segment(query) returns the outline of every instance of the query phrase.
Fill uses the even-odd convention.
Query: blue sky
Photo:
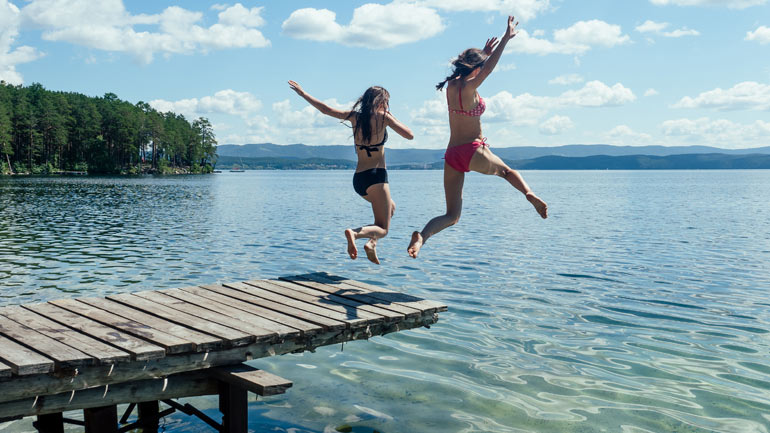
[[[42,83],[47,89],[72,91],[98,96],[110,91],[131,102],[147,101],[160,110],[173,110],[191,117],[204,116],[212,120],[220,144],[256,143],[327,145],[351,143],[350,130],[314,111],[285,85],[288,79],[296,80],[313,95],[338,107],[348,107],[369,85],[382,85],[391,92],[391,111],[415,132],[415,140],[406,141],[392,133],[390,147],[444,148],[448,138],[445,96],[433,87],[449,73],[449,61],[466,47],[482,47],[487,38],[503,34],[508,13],[518,16],[520,33],[510,43],[497,68],[480,89],[488,104],[483,130],[493,147],[606,143],[622,145],[710,145],[727,148],[770,146],[770,0],[398,0],[369,3],[357,1],[244,1],[237,3],[99,0],[0,0],[0,79],[16,84]]]

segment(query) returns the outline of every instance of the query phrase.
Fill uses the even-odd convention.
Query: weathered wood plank
[[[300,310],[309,312],[332,320],[344,322],[353,327],[359,327],[382,320],[381,316],[374,315],[364,312],[359,312],[355,310],[351,310],[345,311],[344,306],[340,311],[315,302],[317,299],[297,299],[302,297],[287,291],[272,291],[239,282],[240,283],[229,283],[223,284],[223,287],[242,292],[270,301]]]
[[[207,374],[201,371],[173,375],[167,378],[149,379],[127,383],[102,386],[71,392],[66,392],[37,397],[37,402],[34,397],[0,403],[0,418],[13,414],[23,416],[40,415],[65,411],[77,410],[116,404],[157,400],[203,395],[217,394],[217,382]]]
[[[143,311],[149,314],[158,315],[167,320],[175,322],[181,325],[187,326],[214,336],[219,339],[219,344],[211,349],[219,349],[225,346],[231,347],[249,344],[255,341],[255,337],[244,332],[223,326],[217,323],[206,320],[202,317],[190,314],[180,309],[174,309],[154,299],[158,297],[165,298],[156,292],[142,292],[133,294],[124,294],[108,296],[109,299]]]
[[[442,303],[424,299],[403,293],[394,291],[365,283],[340,277],[318,274],[307,274],[309,275],[291,277],[287,278],[292,280],[303,279],[307,279],[315,281],[322,280],[326,280],[321,282],[332,285],[345,285],[357,288],[366,293],[379,299],[383,302],[394,303],[419,309],[422,311],[427,311],[434,310],[438,312],[447,310],[447,306]]]
[[[12,373],[12,371],[11,367],[1,362],[0,363],[0,379],[8,377],[10,377]]]
[[[191,351],[195,345],[191,342],[169,334],[145,324],[92,306],[79,300],[69,299],[50,301],[50,303],[102,323],[108,326],[117,328],[125,332],[146,340],[165,349],[167,354],[181,353]]]
[[[206,290],[230,297],[235,300],[239,300],[256,306],[273,310],[295,318],[321,326],[325,329],[336,330],[343,330],[347,327],[346,323],[300,309],[248,294],[218,285],[206,285],[201,287]]]
[[[211,376],[221,381],[238,386],[262,396],[276,395],[285,393],[287,389],[293,385],[292,382],[278,376],[262,370],[257,369],[246,364],[237,364],[237,365],[218,367],[206,370]]]
[[[77,330],[93,338],[114,346],[130,354],[133,360],[142,361],[160,358],[165,356],[165,349],[159,346],[151,344],[132,335],[61,308],[49,303],[42,303],[38,304],[28,304],[21,306],[30,311],[37,313],[46,318]]]
[[[288,315],[222,295],[213,291],[197,287],[185,287],[178,290],[198,296],[196,298],[190,297],[184,299],[204,307],[208,306],[216,311],[225,313],[229,315],[234,313],[234,317],[243,317],[244,320],[252,320],[251,316],[274,322],[279,326],[283,325],[299,331],[304,335],[321,332],[324,328],[315,324],[297,319]],[[160,291],[169,294],[172,296],[185,296],[169,291]],[[201,298],[206,300],[199,304]],[[213,300],[217,304],[212,304]]]
[[[11,367],[13,373],[19,376],[53,372],[54,367],[54,361],[43,356],[7,338],[0,335],[0,361]]]
[[[279,293],[283,293],[287,296],[295,297],[324,306],[339,312],[344,312],[348,315],[348,311],[353,310],[359,314],[370,313],[372,317],[378,317],[387,321],[396,321],[405,319],[405,314],[346,298],[298,284],[280,280],[251,280],[245,282],[246,284]],[[418,314],[415,310],[414,315]]]
[[[0,314],[6,317],[71,347],[96,359],[100,363],[109,364],[132,359],[130,354],[79,332],[73,329],[19,306],[11,306],[0,309]]]
[[[19,323],[0,314],[0,333],[41,354],[55,362],[55,369],[71,369],[94,364],[96,360],[92,357]]]
[[[209,317],[216,320],[226,326],[232,327],[254,335],[264,332],[269,332],[280,339],[297,337],[301,335],[301,331],[292,327],[246,311],[234,307],[230,305],[211,298],[204,297],[183,289],[167,289],[158,292],[159,296],[165,296],[176,302],[189,305],[203,317]],[[189,287],[190,290],[201,290],[197,287]]]
[[[123,317],[149,326],[168,335],[173,336],[181,340],[193,343],[192,351],[206,351],[215,350],[223,345],[222,339],[179,324],[170,318],[168,320],[110,300],[102,298],[80,298],[79,301],[89,305]]]

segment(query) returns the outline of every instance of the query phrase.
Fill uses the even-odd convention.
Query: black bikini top
[[[387,134],[387,130],[386,128],[383,140],[381,143],[373,145],[365,145],[357,144],[356,146],[361,150],[366,150],[368,158],[372,156],[371,152],[377,152],[379,151],[379,147],[384,145],[387,140],[388,136]]]

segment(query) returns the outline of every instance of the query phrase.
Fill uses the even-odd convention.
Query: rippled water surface
[[[351,172],[317,171],[276,171],[159,178],[0,178],[0,305],[279,276],[322,270],[447,303],[449,309],[431,329],[412,330],[301,354],[255,360],[251,363],[295,382],[287,394],[250,403],[252,430],[299,433],[344,431],[363,432],[766,432],[770,431],[770,298],[770,171],[525,172],[525,179],[549,203],[551,217],[543,222],[525,200],[501,179],[471,174],[466,179],[463,216],[459,224],[429,240],[416,261],[405,255],[410,233],[444,209],[441,171],[391,171],[391,189],[398,207],[389,236],[380,243],[381,266],[346,258],[343,229],[371,222],[371,209],[351,188]],[[210,432],[205,423],[175,413],[165,419],[166,432]],[[28,419],[0,425],[2,433],[34,431]],[[189,401],[217,417],[214,398],[196,398]]]

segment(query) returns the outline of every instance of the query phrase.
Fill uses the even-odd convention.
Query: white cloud
[[[409,0],[397,1],[397,3],[411,3],[456,12],[464,11],[479,12],[498,12],[504,15],[513,15],[520,21],[527,21],[533,19],[539,14],[547,11],[551,8],[548,0],[475,0],[471,1],[465,0],[425,0],[419,1]]]
[[[619,145],[650,145],[652,138],[650,134],[635,132],[633,129],[626,125],[618,125],[603,135],[610,144]]]
[[[611,47],[629,42],[631,37],[623,34],[620,26],[607,23],[600,20],[592,20],[588,21],[579,21],[567,28],[554,30],[553,41],[545,39],[540,39],[534,35],[530,36],[526,30],[520,30],[516,38],[511,42],[506,50],[517,52],[542,55],[551,54],[582,54],[595,47]]]
[[[216,92],[213,96],[205,96],[201,98],[191,98],[174,101],[168,101],[160,99],[154,100],[148,103],[157,110],[163,112],[171,111],[183,114],[189,118],[196,118],[203,115],[214,113],[233,115],[238,116],[245,120],[249,119],[262,108],[262,102],[249,92],[238,92],[231,89],[227,89]]]
[[[355,9],[351,21],[348,25],[342,25],[336,22],[336,15],[333,11],[326,9],[305,8],[294,11],[282,24],[283,33],[293,38],[320,41],[331,41],[350,46],[359,46],[375,49],[388,48],[432,37],[444,30],[444,25],[441,18],[434,9],[418,5],[406,3],[375,4],[369,3]]]
[[[495,69],[495,70],[504,72],[507,71],[516,70],[517,68],[516,64],[512,63],[508,63],[510,64],[498,64]]]
[[[670,26],[670,23],[665,22],[659,23],[649,20],[648,20],[636,27],[635,30],[642,33],[651,33],[667,37],[677,38],[684,36],[697,36],[700,34],[697,30],[689,29],[685,27],[671,31],[663,31]]]
[[[16,65],[34,61],[43,55],[34,48],[29,46],[21,46],[14,48],[14,44],[19,32],[20,22],[20,11],[14,4],[10,3],[6,0],[0,0],[0,80],[3,80],[10,84],[18,85],[23,83],[23,78],[20,73],[16,70]]]
[[[761,44],[766,44],[770,43],[770,27],[760,26],[756,30],[747,32],[745,40],[751,41],[755,41]]]
[[[560,105],[565,106],[597,107],[608,106],[617,106],[634,101],[636,97],[631,90],[618,83],[610,87],[599,81],[591,81],[586,83],[582,89],[566,91],[558,98]]]
[[[652,88],[648,88],[644,93],[645,98],[646,97],[655,96],[659,94],[659,93],[656,89]]]
[[[548,81],[549,84],[562,85],[568,85],[580,83],[584,81],[583,77],[578,74],[572,74],[560,75]]]
[[[687,118],[664,121],[661,125],[662,133],[669,137],[679,138],[691,143],[708,144],[724,148],[735,148],[754,147],[760,145],[766,145],[770,140],[770,123],[760,120],[746,124],[738,123],[725,119],[712,119],[704,117],[693,120]]]
[[[673,105],[674,108],[713,108],[721,110],[770,110],[770,85],[754,82],[742,82],[726,90],[719,88],[710,91],[704,92],[694,98],[690,97],[683,97],[680,101]]]
[[[143,63],[151,62],[155,53],[174,54],[187,54],[215,49],[254,47],[258,48],[271,44],[257,28],[265,24],[259,7],[249,9],[239,3],[222,9],[218,16],[218,22],[208,27],[197,25],[203,18],[203,13],[190,11],[177,6],[168,7],[158,15],[132,15],[126,10],[122,0],[107,0],[95,2],[87,0],[33,0],[21,10],[24,25],[43,29],[42,39],[53,41],[63,41],[104,51],[127,52]],[[157,31],[136,31],[135,25],[157,26]]]
[[[556,135],[560,134],[565,131],[574,127],[574,123],[572,121],[569,117],[556,115],[541,123],[539,129],[540,133],[546,135]]]
[[[730,9],[742,9],[753,6],[766,4],[768,0],[650,0],[652,4],[663,6],[671,5],[682,6],[724,6]]]

